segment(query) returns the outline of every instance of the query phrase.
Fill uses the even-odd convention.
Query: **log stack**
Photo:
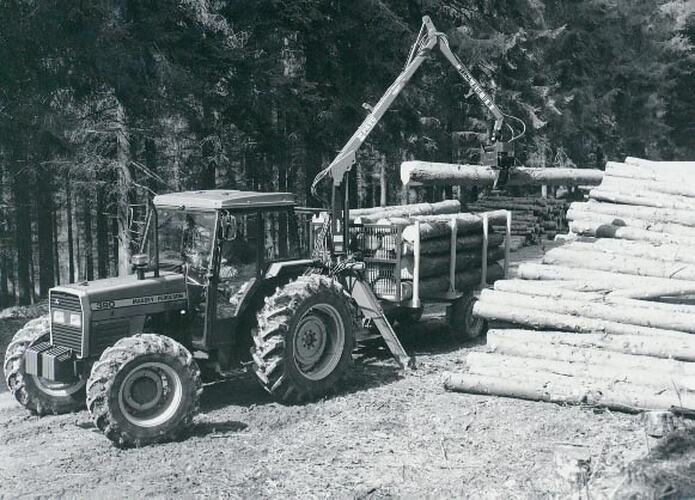
[[[470,354],[464,373],[450,375],[446,385],[451,390],[555,402],[598,405],[626,411],[667,410],[673,407],[695,408],[695,211],[695,162],[655,162],[631,158],[622,163],[608,162],[602,185],[591,190],[589,202],[573,203],[567,214],[571,233],[560,238],[564,244],[547,252],[540,264],[521,264],[517,279],[496,282],[493,289],[483,291],[473,311],[496,327],[488,333],[488,352]]]
[[[467,204],[467,208],[474,212],[501,209],[506,209],[512,211],[512,235],[520,237],[523,241],[523,245],[537,244],[541,239],[552,239],[558,234],[567,230],[567,223],[566,214],[570,204],[567,200],[551,199],[533,196],[506,196],[493,192],[472,203]]]
[[[419,245],[419,288],[421,296],[435,295],[450,289],[450,269],[451,257],[455,253],[455,289],[462,290],[478,286],[482,280],[483,250],[484,241],[483,228],[483,214],[461,213],[459,201],[445,201],[429,204],[403,205],[350,211],[356,228],[364,228],[358,234],[361,239],[358,243],[364,254],[378,260],[387,260],[399,258],[400,279],[409,281],[414,279],[416,263],[416,244]],[[507,217],[507,210],[485,212],[488,221],[487,252],[487,282],[492,283],[503,276],[504,271],[499,262],[505,258],[504,241],[504,230],[496,232],[493,227],[505,228]],[[382,273],[377,275],[378,282],[372,283],[376,290],[392,289],[394,277]],[[396,237],[393,229],[397,229],[400,238]]]

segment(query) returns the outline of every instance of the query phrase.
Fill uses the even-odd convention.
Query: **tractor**
[[[295,209],[293,194],[216,190],[171,193],[154,197],[146,222],[140,253],[133,256],[134,275],[59,286],[49,290],[49,316],[31,321],[17,333],[6,351],[5,376],[10,391],[23,406],[38,414],[70,412],[87,406],[96,426],[118,445],[139,445],[171,439],[192,421],[202,390],[201,368],[211,379],[232,375],[250,364],[261,385],[277,400],[290,404],[318,398],[330,392],[351,363],[356,340],[375,337],[361,322],[366,316],[358,314],[359,303],[380,315],[377,299],[363,286],[355,285],[360,266],[345,267],[342,273],[328,273],[311,254],[311,211]],[[396,344],[403,365],[409,361],[394,334],[388,344]]]

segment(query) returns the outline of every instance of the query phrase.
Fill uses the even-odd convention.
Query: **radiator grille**
[[[67,325],[55,323],[51,320],[51,343],[56,346],[70,348],[78,356],[83,356],[82,345],[83,332],[82,328],[78,328]],[[72,312],[78,312],[82,314],[82,310],[80,300],[78,296],[73,295],[62,292],[51,292],[49,296],[50,307]],[[84,315],[82,315],[82,326],[84,324]]]
[[[51,307],[58,308],[69,311],[76,312],[81,312],[81,306],[80,301],[78,296],[72,295],[62,292],[50,292],[50,303]]]

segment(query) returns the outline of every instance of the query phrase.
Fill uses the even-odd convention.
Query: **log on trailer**
[[[420,250],[421,255],[448,254],[451,249],[451,236],[447,237],[432,238],[421,241]],[[483,239],[483,235],[464,235],[456,238],[456,251],[465,250],[478,249],[482,247]],[[488,235],[488,247],[495,247],[500,246],[504,241],[504,235],[500,233],[493,233]],[[404,242],[402,252],[403,257],[413,255],[414,251],[413,243],[408,242]]]
[[[419,284],[421,297],[434,296],[442,292],[448,291],[450,287],[448,275],[444,276],[434,277],[421,280]],[[482,279],[482,274],[480,269],[475,270],[469,270],[455,274],[455,289],[459,291],[471,289],[479,285]],[[504,270],[502,266],[497,263],[492,263],[488,265],[486,276],[488,285],[504,277]]]
[[[444,254],[440,255],[430,255],[425,259],[421,259],[419,271],[421,279],[439,275],[448,277],[449,270],[451,259],[449,254]],[[482,258],[482,254],[481,250],[456,253],[455,269],[457,273],[468,270],[473,270],[481,267]],[[415,265],[413,256],[406,256],[401,260],[402,278],[413,278]],[[500,246],[488,249],[488,262],[495,262],[503,259],[505,252]]]
[[[424,218],[420,220],[419,238],[422,240],[447,236],[451,234],[451,221],[455,219],[458,234],[467,234],[482,231],[483,223],[483,217],[479,214],[460,213],[454,217],[440,216],[436,218]],[[493,225],[506,223],[507,213],[504,209],[487,213],[488,224]],[[414,224],[407,227],[403,230],[402,236],[405,241],[412,244],[418,236],[417,230]]]
[[[363,222],[368,222],[372,223],[381,218],[402,217],[409,217],[417,215],[431,215],[455,213],[459,213],[461,209],[461,205],[459,201],[455,200],[446,200],[441,202],[431,203],[422,203],[407,205],[399,205],[359,209],[354,209],[350,211],[350,218],[354,220],[359,219]]]

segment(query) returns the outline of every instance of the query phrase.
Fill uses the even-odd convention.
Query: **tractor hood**
[[[51,292],[63,292],[80,296],[94,316],[101,316],[105,312],[111,316],[137,313],[135,310],[147,309],[152,313],[153,309],[162,310],[179,307],[187,302],[186,290],[184,277],[181,273],[164,272],[158,277],[151,276],[144,279],[137,279],[136,274],[125,277],[109,278],[55,287]]]

